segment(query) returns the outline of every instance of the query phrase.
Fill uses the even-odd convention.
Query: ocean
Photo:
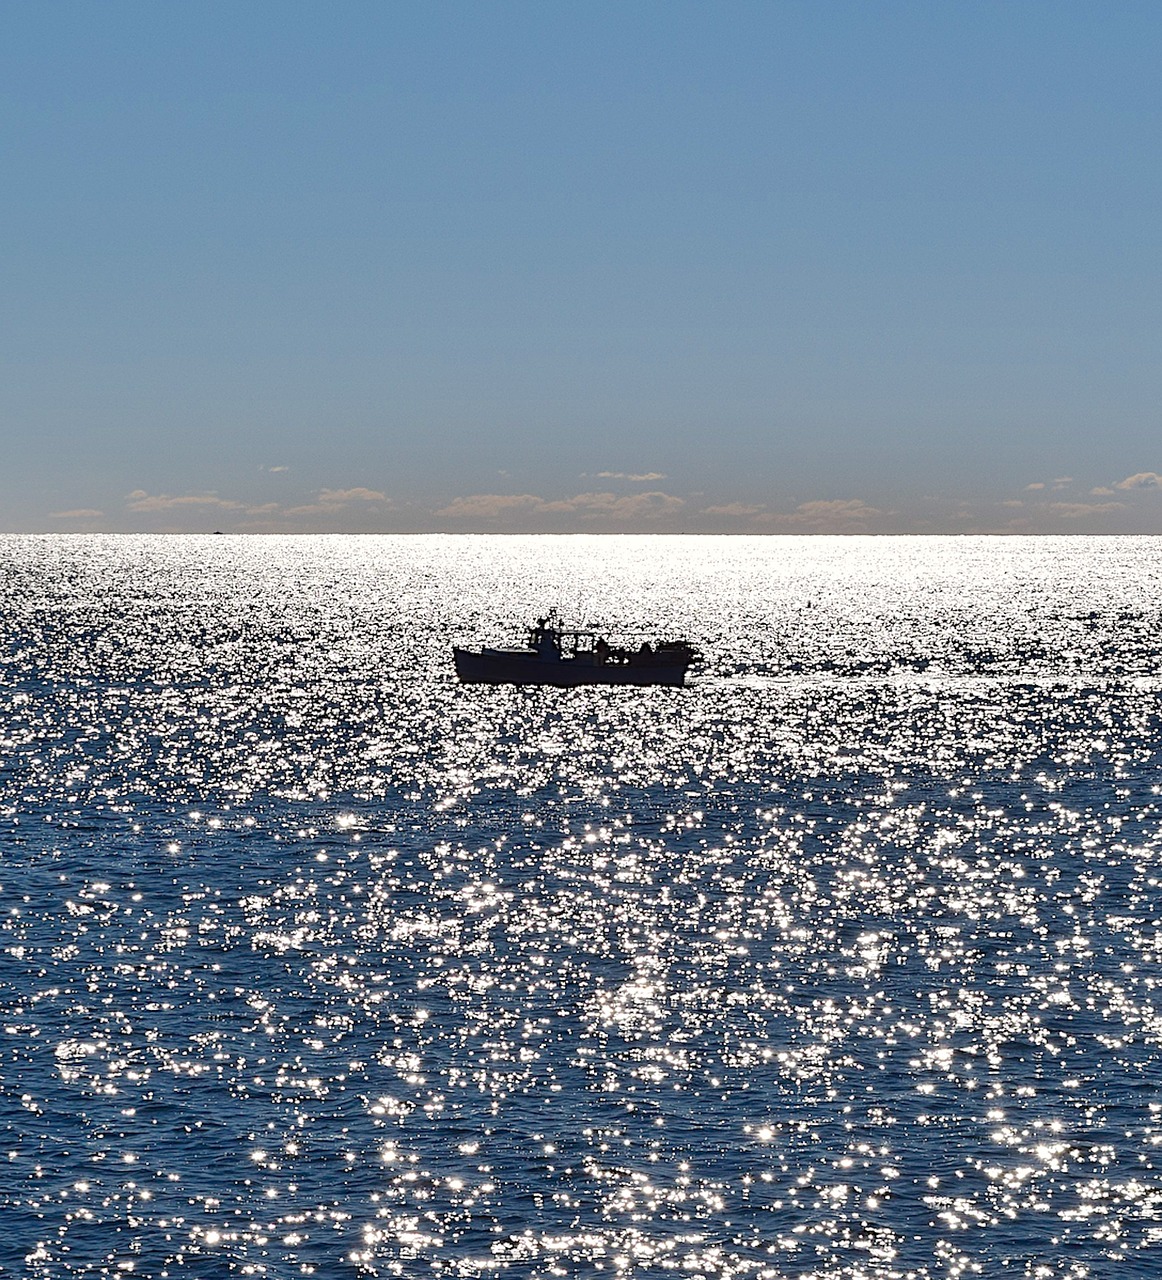
[[[1162,543],[1150,538],[285,537],[15,536],[0,539],[3,642],[0,672],[0,1274],[19,1276],[316,1276],[845,1278],[1156,1276],[1162,1268],[1162,797]],[[457,685],[451,643],[504,643],[553,605],[609,634],[687,637],[706,655],[686,689],[506,689]]]

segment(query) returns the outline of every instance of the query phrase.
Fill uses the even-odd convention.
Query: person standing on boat
[[[543,661],[555,661],[560,660],[561,654],[560,645],[555,631],[548,626],[549,619],[538,619],[538,624],[533,637],[535,650]]]

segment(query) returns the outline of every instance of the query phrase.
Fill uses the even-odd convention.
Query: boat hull
[[[663,662],[611,664],[588,663],[571,658],[548,660],[535,653],[492,651],[483,652],[453,648],[455,666],[460,682],[468,684],[500,684],[575,687],[584,685],[683,686],[688,666],[688,662],[670,663]]]

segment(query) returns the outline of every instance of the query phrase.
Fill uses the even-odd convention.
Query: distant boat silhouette
[[[525,649],[482,648],[476,651],[453,646],[454,665],[461,683],[484,684],[542,685],[565,687],[588,685],[683,686],[688,669],[701,656],[686,640],[641,645],[636,649],[611,646],[594,631],[563,628],[555,611],[538,620],[529,632]]]

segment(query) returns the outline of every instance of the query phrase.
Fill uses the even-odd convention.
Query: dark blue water
[[[21,1276],[436,1275],[765,1277],[1154,1276],[1162,1240],[1160,788],[1160,545],[1150,539],[214,538],[1,538],[0,735],[0,1272]],[[690,637],[708,656],[688,690],[501,690],[455,685],[450,643],[507,640],[551,604],[603,624]]]

